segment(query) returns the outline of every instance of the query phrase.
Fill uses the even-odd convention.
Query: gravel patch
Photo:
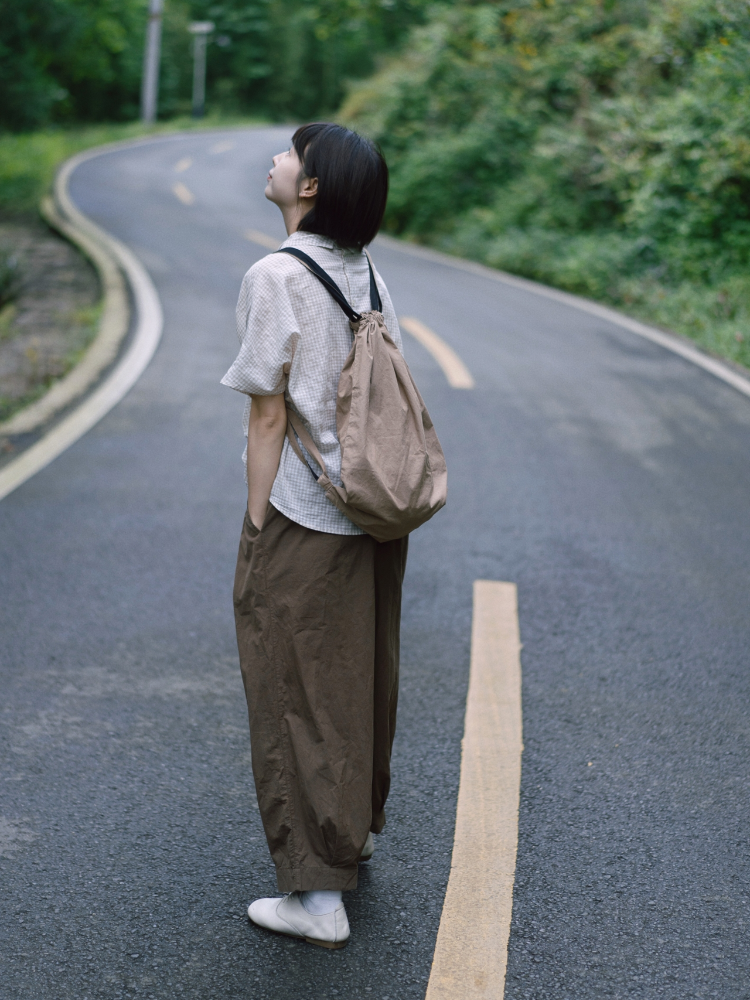
[[[0,311],[0,420],[4,420],[39,396],[71,369],[95,335],[99,313],[99,287],[95,270],[82,254],[40,221],[31,219],[20,221],[0,221],[0,251],[9,251],[19,258],[22,283],[18,296]]]

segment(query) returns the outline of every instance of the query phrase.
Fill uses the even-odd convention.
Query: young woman
[[[249,714],[253,770],[259,806],[282,897],[256,900],[248,909],[250,920],[263,927],[331,948],[345,945],[350,932],[341,892],[356,888],[358,863],[373,855],[373,838],[384,826],[397,702],[401,592],[408,538],[378,544],[333,506],[285,437],[288,407],[300,417],[324,459],[331,480],[340,483],[341,456],[336,427],[337,385],[353,340],[347,317],[316,277],[294,257],[281,253],[262,258],[245,275],[236,311],[241,352],[222,382],[249,396],[245,416],[248,499],[235,577],[234,600],[238,645]],[[281,209],[288,236],[283,246],[301,249],[331,276],[356,312],[370,310],[370,276],[364,247],[376,236],[384,214],[388,183],[386,162],[373,144],[341,126],[318,123],[297,129],[290,149],[274,157],[264,195]],[[403,345],[387,287],[375,273],[385,323],[399,350]]]

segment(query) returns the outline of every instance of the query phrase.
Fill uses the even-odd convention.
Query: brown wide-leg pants
[[[249,714],[253,770],[260,811],[271,855],[276,866],[279,890],[350,890],[357,885],[357,861],[369,831],[380,832],[385,824],[384,807],[390,784],[390,757],[395,728],[398,688],[401,593],[408,538],[380,544],[367,535],[335,535],[304,528],[271,507],[260,532],[246,514],[239,549],[234,589],[235,618],[241,667]]]

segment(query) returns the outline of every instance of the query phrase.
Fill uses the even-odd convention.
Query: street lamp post
[[[155,121],[157,111],[161,36],[161,19],[163,7],[163,0],[149,0],[149,8],[148,21],[145,44],[141,99],[141,118],[146,123],[151,123]]]
[[[208,35],[214,30],[214,23],[209,21],[193,22],[188,27],[194,37],[193,48],[194,62],[193,83],[192,114],[195,119],[203,116],[205,109],[206,57]]]

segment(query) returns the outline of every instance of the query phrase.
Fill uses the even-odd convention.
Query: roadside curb
[[[137,320],[132,341],[125,353],[102,383],[71,412],[26,450],[0,470],[0,501],[47,465],[89,430],[121,400],[142,374],[154,354],[162,333],[163,315],[158,293],[143,265],[125,245],[99,227],[74,205],[68,190],[71,175],[81,163],[111,151],[113,143],[77,154],[61,165],[54,184],[54,204],[50,199],[44,207],[51,212],[55,227],[59,218],[64,234],[77,243],[92,260],[100,274],[105,299],[104,311],[97,336],[79,364],[36,403],[12,417],[0,429],[4,433],[21,433],[37,427],[84,392],[114,359],[127,331],[129,314],[125,280],[132,294]]]
[[[686,338],[656,328],[629,317],[614,309],[569,293],[474,262],[381,234],[376,238],[386,246],[413,256],[467,272],[536,294],[597,317],[634,333],[682,357],[728,384],[750,398],[750,377],[734,369],[730,364],[705,353]]]

